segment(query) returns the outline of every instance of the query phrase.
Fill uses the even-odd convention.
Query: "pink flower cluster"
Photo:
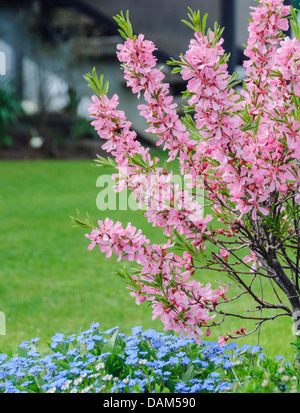
[[[291,187],[297,190],[299,171],[293,161],[299,158],[300,154],[296,143],[300,128],[298,120],[290,116],[292,109],[286,105],[287,94],[295,93],[299,87],[299,79],[297,75],[299,68],[299,40],[287,38],[279,44],[281,31],[288,29],[288,20],[289,6],[284,6],[281,0],[262,1],[252,14],[252,21],[249,26],[249,38],[245,54],[249,58],[245,63],[247,78],[245,82],[247,89],[239,94],[229,85],[230,78],[224,58],[225,53],[222,47],[222,39],[215,41],[213,31],[206,35],[196,32],[183,59],[181,72],[183,79],[188,81],[187,90],[192,94],[188,103],[195,106],[195,121],[202,139],[196,147],[189,165],[191,173],[204,175],[206,180],[206,189],[211,198],[226,202],[225,197],[232,200],[242,215],[250,213],[254,221],[261,215],[268,215],[269,209],[265,207],[265,202],[276,188],[282,194],[286,194]],[[247,110],[253,124],[249,129],[243,130],[244,121],[242,114]],[[188,160],[187,153],[180,155]],[[286,136],[286,143],[283,142],[282,136]],[[257,127],[253,129],[254,122],[257,122]],[[280,119],[286,119],[285,123]]]
[[[285,103],[299,88],[299,82],[297,75],[299,68],[298,60],[300,43],[297,39],[283,38],[282,30],[288,30],[288,18],[290,7],[284,5],[282,0],[274,0],[270,1],[261,1],[260,6],[254,9],[249,27],[249,39],[245,54],[249,59],[245,63],[247,77],[246,82],[247,90],[243,94],[245,100],[254,119],[259,123],[255,133],[248,131],[245,135],[245,140],[248,139],[248,153],[252,152],[252,156],[244,160],[251,164],[252,181],[248,189],[252,201],[256,197],[256,211],[266,215],[270,212],[264,208],[262,204],[275,190],[284,195],[292,188],[298,192],[297,183],[299,179],[299,169],[295,164],[299,157],[297,141],[300,129],[299,122],[292,113],[294,109]],[[245,206],[246,211],[250,206]],[[248,170],[245,175],[249,175]]]
[[[141,230],[137,230],[129,222],[125,229],[119,221],[115,223],[107,217],[104,222],[99,219],[98,223],[99,227],[93,229],[91,233],[85,236],[92,241],[89,246],[90,251],[97,245],[101,252],[105,253],[108,258],[113,253],[118,256],[118,261],[122,260],[136,261],[141,267],[140,276],[132,275],[129,288],[138,305],[146,300],[152,302],[153,314],[153,319],[160,317],[166,330],[179,331],[183,336],[186,332],[189,337],[194,337],[199,341],[199,336],[203,334],[201,327],[206,326],[208,321],[215,317],[210,314],[220,298],[226,299],[225,294],[227,290],[222,287],[212,290],[210,284],[204,285],[190,278],[195,272],[192,255],[185,251],[182,257],[169,251],[173,245],[170,241],[162,245],[150,244],[148,239],[143,235]]]
[[[236,116],[232,116],[231,113],[239,109],[238,103],[239,97],[232,89],[228,89],[228,85],[230,77],[227,71],[227,64],[221,61],[226,53],[222,47],[223,39],[220,39],[215,45],[214,40],[214,33],[212,32],[204,36],[202,33],[196,32],[195,37],[190,43],[189,48],[184,57],[183,63],[185,63],[181,71],[182,78],[187,81],[187,90],[193,95],[189,100],[190,106],[195,105],[195,115],[196,125],[204,140],[210,138],[209,147],[229,145],[233,139],[232,135],[236,135],[240,125]]]
[[[136,138],[136,133],[130,130],[131,123],[126,120],[125,113],[117,109],[119,96],[115,95],[110,100],[106,95],[100,98],[93,96],[93,104],[88,108],[93,119],[92,124],[101,138],[106,140],[102,148],[113,155],[118,165],[119,173],[113,176],[118,178],[117,190],[121,190],[126,186],[135,193],[139,206],[147,209],[145,215],[153,225],[163,228],[165,235],[170,236],[175,230],[180,234],[185,234],[187,238],[198,239],[199,243],[202,242],[202,235],[206,230],[207,223],[213,219],[210,213],[204,218],[202,208],[188,190],[181,188],[179,184],[172,184],[172,173],[167,173],[160,167],[156,166],[157,160],[152,160],[148,150],[141,145]],[[130,162],[130,158],[137,154],[147,161],[152,170],[145,175],[143,168]]]
[[[146,103],[138,106],[141,114],[147,121],[150,125],[146,132],[152,133],[159,136],[158,146],[164,143],[164,149],[169,149],[169,160],[174,160],[183,147],[190,149],[194,148],[195,144],[189,138],[189,134],[180,119],[176,111],[177,104],[173,102],[173,98],[169,93],[169,85],[163,82],[164,76],[161,70],[156,69],[156,59],[153,53],[156,49],[153,42],[144,39],[144,37],[141,33],[136,40],[127,39],[125,43],[117,46],[118,49],[117,56],[119,60],[124,66],[124,76],[127,81],[127,86],[132,88],[133,93],[137,93],[139,97],[142,90]]]
[[[230,182],[236,182],[237,174],[232,165],[231,155],[239,143],[241,136],[241,118],[234,113],[241,109],[240,97],[234,90],[228,86],[230,79],[227,69],[227,64],[224,60],[225,52],[222,46],[223,39],[215,40],[215,35],[212,31],[207,35],[196,32],[183,59],[181,74],[183,79],[187,81],[187,89],[191,95],[187,103],[195,108],[195,122],[201,138],[189,160],[188,154],[181,153],[182,158],[189,167],[189,171],[193,176],[204,175],[206,182],[206,189],[214,200],[219,189],[224,190],[224,183],[228,186],[228,176],[233,172],[235,177],[231,177]],[[218,167],[210,168],[217,163]],[[222,198],[221,192],[217,195]]]
[[[255,111],[258,105],[264,105],[268,95],[268,87],[270,71],[274,70],[274,59],[281,36],[281,30],[288,30],[288,21],[287,17],[290,11],[290,7],[284,5],[282,0],[274,0],[268,1],[262,0],[258,8],[253,8],[254,11],[251,14],[252,20],[249,24],[249,33],[248,44],[244,54],[249,58],[244,62],[247,78],[245,83],[248,89],[251,105],[251,109]]]
[[[124,111],[117,109],[119,102],[118,96],[115,93],[111,99],[110,99],[105,95],[100,98],[95,95],[92,98],[94,103],[90,105],[89,110],[90,114],[93,119],[92,124],[101,138],[107,140],[101,147],[106,151],[114,156],[119,167],[128,167],[130,157],[138,153],[146,160],[148,150],[144,148],[136,138],[137,137],[136,132],[130,130],[131,122],[127,121]]]
[[[300,93],[300,44],[299,40],[295,36],[292,40],[287,36],[281,43],[278,52],[277,50],[276,58],[279,70],[281,74],[279,81],[280,81],[280,85],[286,94],[285,96],[294,94],[299,97]]]
[[[118,262],[123,258],[130,261],[139,260],[144,251],[144,245],[150,243],[143,234],[141,230],[136,231],[136,228],[130,224],[129,222],[125,230],[120,222],[115,223],[107,217],[104,222],[100,220],[98,222],[99,227],[92,230],[91,234],[86,234],[86,237],[92,241],[89,246],[89,250],[93,249],[95,245],[99,246],[100,251],[106,254],[106,257],[110,257],[114,252],[118,257]]]
[[[293,98],[298,98],[300,90],[300,41],[283,36],[282,31],[288,28],[289,6],[285,6],[283,0],[261,0],[251,15],[245,63],[246,73],[245,89],[239,93],[233,86],[227,68],[226,55],[217,32],[196,32],[179,64],[182,77],[187,83],[188,103],[194,111],[192,130],[181,120],[162,71],[156,68],[155,45],[141,34],[128,39],[117,47],[117,57],[122,64],[127,85],[139,98],[142,93],[146,103],[138,106],[140,113],[149,124],[147,131],[158,136],[158,144],[169,152],[169,161],[179,158],[182,174],[190,173],[193,183],[189,192],[170,182],[173,176],[158,165],[158,159],[151,159],[149,151],[140,144],[123,111],[118,110],[118,95],[94,97],[90,110],[95,129],[105,142],[102,148],[114,156],[119,170],[124,172],[118,183],[119,190],[126,186],[135,192],[139,205],[146,208],[145,216],[152,225],[162,228],[169,241],[162,245],[151,244],[142,233],[130,224],[125,228],[118,222],[114,224],[111,220],[99,221],[99,227],[86,235],[91,241],[90,250],[96,245],[109,257],[113,252],[120,259],[135,260],[140,267],[140,274],[130,276],[130,287],[137,304],[146,301],[152,302],[153,318],[161,317],[166,330],[172,329],[199,338],[202,333],[201,327],[206,327],[220,298],[225,299],[226,288],[212,289],[210,284],[204,285],[193,279],[196,269],[191,255],[186,250],[181,257],[172,252],[175,232],[184,237],[186,243],[197,250],[205,251],[205,240],[210,237],[217,245],[218,235],[234,235],[233,226],[219,232],[207,228],[213,217],[208,213],[205,217],[192,192],[198,184],[198,178],[203,177],[206,197],[213,205],[212,209],[221,221],[224,209],[232,210],[232,214],[241,221],[244,215],[253,220],[260,220],[269,214],[270,197],[275,193],[280,197],[296,191],[295,201],[300,203],[300,147],[298,143],[300,130],[299,115]],[[254,272],[260,262],[255,252],[242,260]],[[227,263],[231,257],[228,250],[219,245],[219,254],[214,255],[218,261]],[[135,163],[134,156],[139,156],[143,162]],[[219,338],[223,345],[230,336]],[[287,96],[290,104],[286,104]]]

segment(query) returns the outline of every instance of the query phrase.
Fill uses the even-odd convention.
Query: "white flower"
[[[86,388],[82,389],[81,393],[88,393],[93,387],[93,385],[89,385],[91,386],[87,386]]]
[[[289,376],[285,375],[281,377],[281,380],[286,382],[290,380]]]
[[[96,371],[97,370],[98,371],[105,368],[105,364],[103,362],[101,362],[99,363],[95,366]]]
[[[114,375],[108,374],[102,377],[104,378],[101,378],[105,381],[108,381],[112,380],[113,376]]]
[[[47,393],[55,393],[56,389],[57,391],[56,387],[54,387],[50,388],[48,391],[47,389]]]
[[[91,374],[87,377],[92,378],[96,378],[100,376],[102,374],[100,373],[94,373],[96,374]]]
[[[80,377],[74,380],[74,385],[78,385],[82,383],[83,380],[82,377]]]
[[[67,380],[61,388],[63,390],[67,390],[72,382],[73,381],[69,380],[68,381]]]

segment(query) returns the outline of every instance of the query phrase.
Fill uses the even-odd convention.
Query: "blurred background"
[[[1,75],[0,92],[1,105],[0,122],[0,157],[36,157],[56,157],[89,156],[97,151],[101,145],[87,121],[87,109],[90,102],[90,90],[82,76],[96,66],[98,74],[103,74],[110,83],[111,91],[119,94],[121,103],[126,109],[127,116],[132,122],[141,139],[152,143],[152,137],[145,135],[145,124],[138,114],[136,107],[136,98],[126,89],[119,63],[116,58],[116,45],[121,41],[113,16],[128,9],[135,33],[142,33],[156,44],[158,49],[157,56],[162,65],[172,57],[176,59],[186,50],[192,33],[180,20],[187,18],[188,6],[195,10],[200,9],[201,15],[208,13],[208,26],[212,28],[215,21],[225,27],[224,36],[224,45],[227,52],[231,53],[229,71],[239,70],[242,74],[242,54],[243,46],[247,41],[247,20],[250,11],[249,7],[255,5],[255,0],[164,0],[145,0],[141,1],[129,0],[2,0],[0,7],[0,49],[5,57],[5,76]],[[179,100],[184,86],[180,76],[170,76],[170,69],[165,65],[164,70],[174,96]],[[5,105],[11,109],[7,115]]]
[[[157,57],[176,100],[180,101],[184,86],[179,75],[171,75],[165,62],[172,57],[178,59],[180,53],[185,53],[193,33],[181,20],[187,19],[188,7],[208,15],[208,26],[212,28],[215,21],[226,28],[223,36],[226,51],[231,54],[229,72],[238,71],[243,79],[243,45],[247,42],[249,7],[257,4],[253,0],[1,0],[0,5],[0,219],[1,225],[0,248],[0,311],[6,315],[6,335],[0,335],[0,351],[12,351],[20,342],[37,336],[45,343],[57,332],[72,334],[89,328],[91,322],[99,322],[103,329],[119,326],[125,334],[136,325],[163,330],[161,321],[151,321],[151,309],[144,305],[137,307],[120,280],[113,274],[122,264],[116,262],[114,257],[108,259],[97,250],[87,251],[88,242],[81,230],[72,228],[70,215],[76,215],[76,207],[82,212],[88,211],[94,222],[107,216],[124,224],[130,221],[153,242],[163,243],[161,231],[149,225],[140,213],[125,210],[99,211],[96,205],[98,175],[103,172],[91,166],[96,154],[102,155],[102,143],[89,123],[88,108],[92,92],[82,76],[95,68],[110,84],[109,96],[116,92],[120,99],[120,109],[124,110],[143,144],[151,147],[151,151],[164,160],[166,156],[155,145],[153,138],[144,132],[146,125],[138,113],[136,97],[127,89],[116,56],[116,45],[122,41],[112,16],[128,9],[135,34],[142,33],[149,39],[154,41],[158,49]],[[289,342],[293,339],[290,321],[280,321],[265,327],[266,334],[261,334],[261,339],[271,354],[290,354]],[[217,330],[212,339],[240,327],[234,321]],[[198,275],[201,283],[218,281],[219,274],[207,272]],[[247,338],[247,343],[256,343],[257,337]],[[244,311],[246,304],[242,301],[240,311]]]

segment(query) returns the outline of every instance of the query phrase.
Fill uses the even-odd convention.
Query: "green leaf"
[[[88,86],[92,88],[98,95],[101,98],[108,93],[109,86],[109,82],[107,80],[104,84],[103,81],[103,75],[101,75],[98,79],[98,77],[95,66],[92,71],[92,74],[89,73],[83,76],[86,81],[88,82]]]
[[[20,357],[28,358],[28,356],[27,352],[24,348],[20,347],[18,347],[18,353]]]
[[[94,229],[96,226],[91,219],[87,211],[86,213],[86,217],[83,217],[80,213],[78,209],[76,209],[77,215],[78,213],[78,218],[76,217],[70,216],[72,222],[74,227],[81,227],[90,229]]]
[[[45,392],[42,387],[45,383],[45,381],[39,377],[35,376],[34,375],[34,380],[36,385],[38,389],[38,392],[41,393],[45,393]],[[69,364],[68,367],[69,369]]]
[[[69,363],[66,362],[61,360],[56,360],[57,365],[63,369],[67,369],[66,370],[70,368]]]
[[[118,30],[121,36],[126,40],[129,38],[133,40],[137,39],[135,35],[133,35],[133,31],[132,26],[129,19],[129,12],[127,9],[126,14],[126,18],[121,10],[120,14],[113,17],[115,21],[116,21],[120,28],[119,30]]]
[[[183,374],[182,379],[184,383],[186,383],[190,380],[195,376],[194,371],[194,366],[192,365],[190,365],[185,373]]]
[[[109,157],[108,158],[104,157],[102,157],[97,154],[97,159],[94,160],[95,164],[94,162],[93,166],[98,167],[102,167],[102,168],[106,167],[113,168],[117,168],[117,164],[115,160]]]
[[[200,32],[204,35],[205,35],[206,25],[208,14],[206,13],[202,19],[201,21],[200,10],[196,11],[198,12],[193,11],[189,6],[188,8],[189,11],[188,16],[190,21],[184,20],[181,21],[186,24],[189,27],[196,32]]]
[[[294,33],[296,38],[299,40],[300,40],[300,26],[297,15],[296,10],[295,8],[291,6],[290,9],[291,15],[290,24],[292,29]]]
[[[105,344],[103,347],[104,349],[105,347],[105,352],[108,352],[113,353],[116,347],[116,342],[119,331],[120,330],[116,330],[111,337]]]

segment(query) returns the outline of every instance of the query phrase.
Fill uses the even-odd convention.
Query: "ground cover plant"
[[[222,393],[226,392],[269,393],[292,393],[299,392],[299,378],[296,365],[285,361],[283,357],[268,358],[260,346],[239,345],[232,343],[222,346],[212,341],[204,342],[199,346],[195,339],[181,338],[172,334],[167,334],[150,329],[144,330],[140,327],[134,327],[129,335],[122,334],[117,327],[101,332],[98,323],[93,323],[89,329],[78,334],[67,335],[59,333],[55,334],[49,344],[51,352],[43,356],[39,351],[39,339],[35,338],[21,343],[18,349],[18,354],[8,356],[2,352],[0,356],[0,392],[5,393],[180,393]]]

